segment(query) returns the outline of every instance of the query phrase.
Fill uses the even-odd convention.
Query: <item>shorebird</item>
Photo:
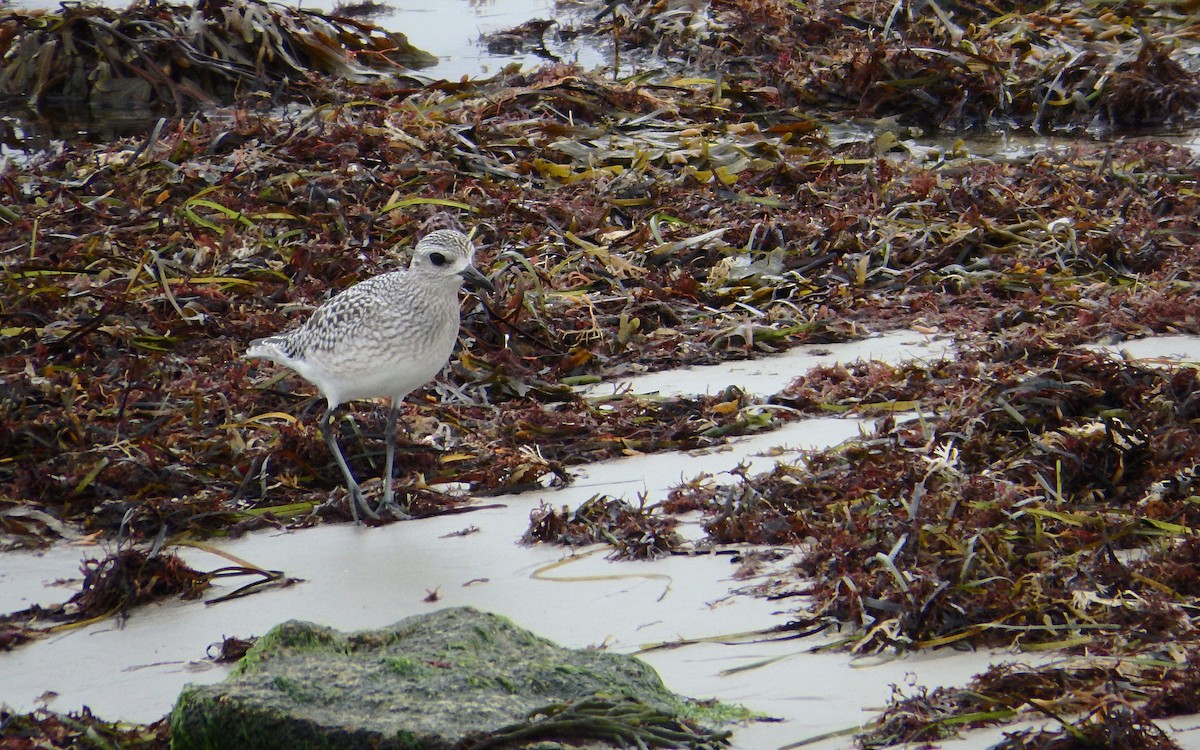
[[[417,243],[408,269],[382,274],[353,285],[321,305],[303,325],[287,332],[252,341],[244,357],[266,359],[288,367],[315,385],[328,404],[320,423],[320,431],[334,455],[350,492],[351,513],[356,524],[360,522],[359,510],[375,520],[384,509],[401,519],[407,515],[395,502],[392,484],[396,429],[401,402],[410,392],[432,380],[449,360],[460,327],[459,294],[465,280],[493,292],[492,283],[473,266],[474,247],[468,235],[452,230],[437,230],[425,236]],[[352,400],[390,397],[391,408],[385,433],[386,454],[383,478],[384,495],[377,511],[369,505],[347,462],[332,429],[331,416],[339,406]]]

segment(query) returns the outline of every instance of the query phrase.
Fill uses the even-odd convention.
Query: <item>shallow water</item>
[[[578,64],[588,70],[615,65],[610,52],[585,39],[561,40],[554,30],[577,26],[572,3],[553,0],[383,0],[383,11],[363,18],[389,30],[404,33],[412,44],[438,57],[437,65],[412,72],[414,76],[431,80],[491,77],[507,65],[518,64],[528,69],[556,61]],[[893,133],[895,140],[883,156],[935,164],[963,157],[1001,161],[1025,161],[1036,155],[1097,141],[1092,136],[1070,137],[1006,132],[999,126],[994,133],[942,134],[901,127],[885,121],[849,121],[822,123],[829,145],[877,141],[883,133]],[[86,109],[75,112],[57,112],[51,117],[36,117],[27,112],[0,112],[0,161],[21,159],[24,150],[46,148],[50,139],[74,140],[87,137],[105,140],[147,132],[159,118],[150,112],[90,114]],[[483,41],[484,35],[514,28],[536,18],[557,23],[543,37],[553,58],[525,52],[510,54],[490,51]],[[1198,152],[1200,139],[1195,131],[1166,130],[1132,137],[1163,139]],[[617,62],[619,75],[632,75],[647,66],[658,67],[658,62],[627,49]],[[338,5],[354,4],[354,0],[287,0],[279,4],[330,12]],[[11,0],[7,8],[57,10],[63,0]],[[129,0],[88,0],[118,9],[129,5]]]
[[[384,0],[385,12],[364,18],[386,29],[404,33],[412,44],[438,57],[437,65],[411,72],[415,76],[430,80],[490,77],[512,63],[531,68],[549,61],[534,54],[498,54],[489,51],[481,36],[514,27],[533,19],[556,19],[565,24],[571,23],[566,13],[556,13],[556,0]],[[40,117],[22,109],[0,112],[0,161],[22,159],[24,151],[48,148],[54,138],[70,141],[89,138],[105,141],[148,132],[158,120],[158,114],[147,111],[92,113],[87,108]],[[576,62],[591,69],[604,63],[602,52],[584,43],[553,44],[553,32],[545,35],[553,52],[565,62]],[[13,0],[6,8],[57,11],[62,0]],[[346,0],[291,0],[282,4],[328,12]],[[94,0],[97,4],[117,8],[128,7],[128,0]]]
[[[480,42],[482,35],[514,27],[535,18],[553,19],[556,13],[556,0],[383,0],[386,11],[366,19],[389,30],[404,33],[412,44],[438,57],[438,65],[417,71],[421,75],[437,79],[457,80],[462,77],[488,77],[510,63],[535,64],[546,61],[534,55],[507,55],[490,53]],[[578,61],[589,67],[600,64],[599,53],[584,46],[582,49],[557,50],[570,56],[567,61]],[[330,13],[336,5],[353,3],[337,0],[300,0],[283,4]],[[9,8],[57,10],[61,0],[13,0]],[[128,0],[103,0],[97,4],[117,8],[128,7]]]
[[[653,562],[608,562],[603,546],[577,550],[517,544],[532,511],[543,502],[574,507],[597,493],[659,501],[673,484],[706,471],[717,479],[743,461],[759,472],[801,450],[838,444],[869,425],[863,420],[828,417],[792,423],[782,429],[735,440],[718,449],[635,456],[579,467],[572,487],[484,499],[488,509],[373,528],[333,525],[289,533],[263,532],[215,545],[227,553],[304,580],[293,586],[211,606],[198,602],[173,602],[137,610],[122,627],[113,620],[66,632],[0,655],[0,702],[25,711],[44,702],[59,712],[87,706],[104,718],[152,721],[166,714],[184,683],[220,681],[228,670],[205,659],[206,648],[227,636],[257,636],[283,620],[297,617],[346,630],[374,628],[439,607],[469,605],[503,615],[567,647],[604,647],[624,653],[679,639],[725,636],[725,641],[650,651],[642,655],[678,693],[739,703],[783,721],[750,725],[735,732],[735,747],[751,750],[776,747],[862,724],[892,695],[892,685],[958,686],[996,661],[1044,662],[1056,656],[990,651],[971,653],[942,650],[894,659],[856,659],[844,653],[811,653],[824,639],[737,644],[734,634],[785,624],[796,601],[781,605],[741,593],[759,579],[737,580],[732,555],[676,556]],[[627,383],[637,392],[700,393],[734,383],[755,394],[772,394],[813,365],[868,357],[888,361],[945,356],[948,344],[913,332],[898,332],[851,344],[797,349],[783,355],[709,368],[694,368],[636,378]],[[66,600],[72,588],[82,556],[103,556],[105,548],[63,545],[38,553],[7,553],[0,568],[0,612]],[[1156,339],[1155,358],[1165,350],[1193,360],[1200,356],[1200,338]],[[1199,719],[1170,721],[1184,747],[1200,748]],[[223,557],[186,548],[181,552],[192,565],[205,570],[229,564]],[[961,747],[980,748],[1001,739],[1000,729],[971,735]],[[846,737],[813,744],[817,748],[851,747]],[[242,583],[236,580],[209,593],[210,600]],[[1131,353],[1152,343],[1125,342],[1122,347]],[[462,536],[454,534],[470,527],[478,531]],[[620,385],[593,386],[594,393]],[[424,601],[435,590],[437,602]]]

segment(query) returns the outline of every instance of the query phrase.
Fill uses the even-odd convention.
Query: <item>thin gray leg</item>
[[[385,434],[385,467],[383,477],[384,497],[379,510],[386,509],[398,519],[410,519],[410,515],[394,501],[393,478],[395,446],[398,418],[403,396],[391,398],[391,408]]]
[[[327,444],[334,455],[338,465],[344,476],[350,495],[350,505],[353,519],[356,524],[360,523],[359,508],[361,507],[365,514],[373,519],[378,519],[377,513],[371,509],[364,496],[348,465],[337,441],[332,431],[331,422],[331,417],[336,407],[328,406],[320,422],[320,430]]]

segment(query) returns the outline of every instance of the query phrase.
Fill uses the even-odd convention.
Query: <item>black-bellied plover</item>
[[[384,496],[379,508],[402,518],[404,513],[394,501],[392,482],[396,428],[401,401],[412,391],[433,379],[447,362],[456,341],[460,323],[458,294],[465,279],[492,291],[492,284],[473,265],[474,248],[469,237],[455,230],[437,230],[425,236],[416,245],[409,269],[382,274],[355,284],[321,305],[303,325],[289,332],[252,341],[245,357],[267,359],[288,367],[313,383],[328,402],[319,427],[343,474],[349,490],[352,516],[359,523],[359,509],[372,518],[380,517],[366,499],[347,462],[332,431],[331,416],[338,406],[351,400],[390,397],[391,408],[385,436]]]

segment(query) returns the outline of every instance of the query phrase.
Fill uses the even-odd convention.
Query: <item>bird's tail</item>
[[[269,360],[279,362],[289,359],[288,355],[279,347],[277,342],[276,337],[267,337],[251,341],[247,349],[241,356],[245,359],[252,359],[256,358]]]

